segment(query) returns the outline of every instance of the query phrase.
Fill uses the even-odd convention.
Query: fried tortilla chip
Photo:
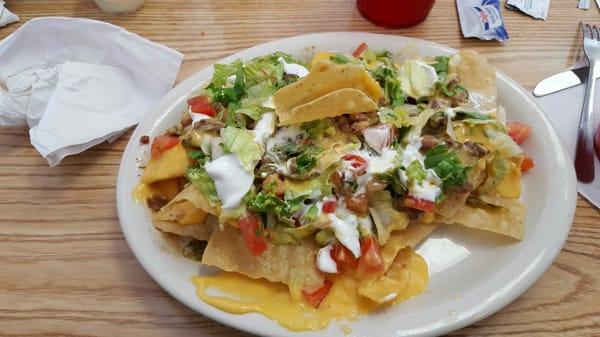
[[[433,232],[437,225],[432,223],[427,224],[415,223],[411,223],[406,229],[402,230],[392,231],[387,242],[381,249],[384,266],[383,272],[376,274],[372,274],[367,278],[363,278],[360,283],[359,288],[364,290],[365,294],[362,295],[377,301],[376,298],[381,299],[381,290],[376,289],[391,289],[383,286],[378,288],[376,284],[384,274],[388,272],[393,264],[398,258],[402,250],[408,247],[414,247]],[[392,282],[388,286],[398,288],[397,278],[396,280],[381,281],[386,285],[388,281]]]
[[[469,102],[471,106],[477,110],[491,112],[496,110],[497,89],[496,86],[496,69],[490,65],[484,56],[473,50],[462,50],[457,54],[453,55],[450,64],[450,71],[455,73],[459,76],[461,83],[469,90]]]
[[[171,204],[168,208],[166,206],[160,209],[154,216],[157,220],[164,221],[173,221],[183,226],[199,224],[204,222],[208,214],[208,213],[200,208],[197,208],[192,202],[185,200]]]
[[[163,221],[164,220],[174,220],[169,218],[165,215],[170,212],[174,206],[187,200],[197,208],[200,209],[209,214],[218,215],[218,209],[211,205],[206,197],[191,184],[186,187],[178,194],[166,205],[158,212],[164,214]]]
[[[409,218],[407,213],[401,212],[395,209],[393,205],[393,200],[390,192],[384,190],[373,194],[370,201],[372,207],[368,208],[371,215],[377,231],[377,237],[379,245],[385,245],[389,238],[392,231],[406,229],[409,223]]]
[[[480,205],[476,207],[468,204],[463,205],[462,210],[451,217],[436,216],[436,221],[449,224],[459,224],[471,228],[488,231],[512,237],[521,241],[524,235],[525,213],[525,207],[518,199],[506,199],[497,197],[481,196],[488,205]]]
[[[202,260],[203,264],[214,266],[226,271],[235,272],[254,278],[264,278],[273,282],[280,282],[288,285],[291,289],[298,286],[311,287],[320,287],[325,280],[316,268],[315,261],[318,248],[313,240],[302,240],[295,244],[289,244],[277,245],[267,241],[267,249],[259,256],[251,255],[239,230],[230,226],[225,226],[223,230],[216,230],[211,237],[205,250]]]
[[[153,225],[158,229],[164,232],[186,237],[190,237],[198,240],[207,241],[215,230],[219,227],[216,217],[209,215],[204,222],[192,225],[183,226],[174,221],[170,221],[160,220],[155,217],[157,216],[153,214],[152,219]]]
[[[350,114],[373,111],[377,110],[377,104],[367,95],[363,92],[359,90],[351,88],[347,88],[334,91],[324,95],[310,102],[294,107],[290,112],[280,114],[279,125],[286,125],[307,122],[337,116],[344,114]]]
[[[386,244],[382,248],[382,255],[385,267],[384,270],[387,270],[394,260],[399,251],[403,248],[408,247],[414,247],[433,232],[433,231],[438,225],[433,223],[424,224],[416,223],[412,223],[405,229],[391,232],[391,234]]]
[[[341,89],[355,89],[363,93],[365,97],[354,94],[354,98],[359,98],[364,104],[365,98],[370,98],[370,102],[378,102],[382,92],[380,86],[368,73],[363,67],[353,64],[338,65],[327,60],[323,60],[315,64],[311,69],[309,74],[296,82],[278,90],[272,98],[275,105],[277,114],[282,125],[297,123],[304,121],[320,119],[332,116],[316,115],[310,119],[296,120],[290,116],[294,108],[301,106]],[[349,96],[331,96],[318,104],[324,111],[321,113],[328,113],[329,104],[340,104],[341,97],[351,97]],[[304,107],[293,115],[297,118],[309,118],[303,115],[298,115],[301,111],[316,110],[316,105]],[[371,111],[372,108],[360,111],[349,110],[347,113]]]
[[[436,213],[447,218],[455,215],[462,207],[471,193],[470,191],[465,192],[447,191],[444,199],[436,209]],[[485,177],[484,170],[485,172],[486,163],[484,159],[480,159],[478,164],[470,167],[472,168],[467,174],[469,183],[473,189],[477,188],[482,182]]]
[[[410,248],[403,248],[397,255],[392,264],[385,274],[373,281],[368,283],[362,283],[358,289],[359,294],[372,300],[377,303],[382,304],[387,302],[404,300],[421,293],[425,290],[428,282],[428,268],[426,262]]]
[[[188,159],[186,151],[180,142],[179,144],[165,151],[156,159],[151,159],[146,166],[143,176],[141,177],[141,181],[147,184],[162,180],[184,176],[188,163]]]

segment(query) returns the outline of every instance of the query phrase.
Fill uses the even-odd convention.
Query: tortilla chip
[[[183,199],[183,201],[171,204],[169,207],[163,207],[156,213],[154,215],[157,220],[164,221],[172,221],[177,223],[182,226],[199,224],[204,222],[208,214],[203,210],[197,207],[189,201]]]
[[[205,222],[198,224],[183,226],[174,221],[170,221],[160,220],[155,217],[157,216],[153,214],[152,219],[153,225],[158,229],[164,232],[186,237],[191,237],[198,240],[207,241],[213,233],[219,226],[216,217],[212,216],[208,216]]]
[[[461,210],[452,217],[436,216],[436,221],[449,224],[459,224],[471,228],[488,231],[512,237],[521,241],[524,235],[525,213],[525,207],[518,199],[505,199],[497,197],[482,196],[484,200],[493,201],[496,205],[488,202],[490,206],[483,206],[475,207],[465,203]]]
[[[450,65],[450,72],[456,73],[459,77],[460,81],[468,90],[470,95],[469,100],[472,107],[482,111],[495,111],[497,106],[496,102],[497,98],[496,77],[496,69],[490,65],[484,56],[473,50],[463,50],[453,56]]]
[[[414,247],[433,232],[437,225],[432,223],[425,224],[417,223],[411,223],[406,229],[392,232],[386,244],[382,248],[382,255],[384,263],[384,270],[388,269],[401,249],[407,247]]]
[[[312,101],[295,107],[290,112],[279,114],[279,125],[286,125],[307,122],[337,116],[344,114],[350,114],[373,111],[377,110],[377,104],[367,95],[363,92],[359,90],[351,88],[346,88],[334,91],[324,95]]]
[[[425,290],[428,282],[428,270],[426,262],[410,248],[403,248],[397,255],[392,264],[385,274],[370,283],[362,283],[358,289],[359,294],[372,300],[377,303],[382,304],[388,302],[398,302],[421,293]]]
[[[273,101],[276,107],[276,113],[281,121],[285,121],[289,124],[293,123],[287,115],[291,113],[292,109],[310,102],[337,90],[351,88],[361,91],[373,101],[377,103],[381,95],[382,91],[379,85],[368,73],[363,67],[353,64],[338,65],[327,60],[323,60],[315,64],[311,69],[309,74],[296,82],[278,90],[273,97]],[[324,117],[317,117],[313,119],[320,119]],[[360,112],[369,111],[365,110]]]
[[[455,215],[462,207],[465,203],[470,193],[470,192],[461,193],[449,191],[445,193],[445,198],[436,209],[435,213],[445,217],[451,217]]]
[[[396,256],[386,273],[377,279],[370,282],[362,282],[358,289],[359,294],[381,304],[393,299],[393,294],[396,294],[407,286],[410,277],[411,271],[408,267],[411,257],[411,253],[410,249],[403,249]]]
[[[148,184],[161,180],[185,176],[184,175],[188,165],[188,160],[187,153],[183,146],[179,142],[179,144],[165,151],[156,159],[150,159],[144,170],[144,174],[141,178],[141,182]]]
[[[259,256],[252,256],[248,249],[240,231],[230,226],[225,226],[224,230],[218,230],[213,233],[205,250],[202,260],[203,264],[214,266],[226,271],[235,272],[254,278],[264,278],[273,282],[279,282],[287,284],[291,289],[298,286],[311,287],[320,287],[325,280],[317,269],[315,263],[318,248],[314,240],[302,240],[295,244],[277,245],[267,241],[267,249]]]
[[[175,205],[184,201],[187,201],[194,205],[195,207],[200,209],[209,214],[216,215],[219,213],[217,208],[211,205],[206,197],[191,184],[186,187],[166,205],[158,212],[161,213],[165,213],[170,211]]]
[[[377,240],[380,245],[385,245],[389,238],[392,231],[405,230],[409,223],[409,218],[407,213],[401,212],[395,209],[393,205],[393,200],[390,192],[384,190],[373,194],[370,201],[369,201],[372,206],[369,210],[376,228],[377,230]]]

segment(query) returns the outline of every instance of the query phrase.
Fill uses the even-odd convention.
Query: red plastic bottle
[[[366,18],[374,23],[385,27],[394,28],[408,27],[413,26],[423,21],[427,16],[433,5],[436,0],[357,0],[357,6],[360,13]]]

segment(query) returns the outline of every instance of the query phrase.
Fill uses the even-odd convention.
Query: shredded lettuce
[[[379,118],[382,123],[390,124],[398,128],[406,127],[415,124],[416,118],[410,116],[409,111],[402,106],[399,106],[394,108],[386,107],[382,107],[378,112]]]
[[[215,185],[213,180],[208,174],[204,168],[204,166],[200,166],[196,167],[191,167],[186,170],[186,177],[198,191],[208,199],[209,203],[213,206],[219,202],[220,200],[217,194]]]
[[[236,60],[229,64],[215,64],[213,68],[214,71],[211,80],[210,84],[214,87],[222,87],[227,86],[228,82],[228,77],[232,76],[237,74],[239,69],[242,67],[242,60]]]
[[[485,181],[481,185],[478,189],[478,193],[485,194],[493,190],[504,178],[508,172],[510,167],[509,161],[505,158],[501,156],[495,156],[493,160],[487,169],[488,175]]]
[[[484,129],[484,133],[490,141],[495,149],[503,156],[508,158],[517,156],[522,155],[523,151],[517,143],[509,136],[506,133],[499,131],[492,127],[487,127]]]
[[[490,120],[492,119],[490,115],[486,114],[479,113],[479,112],[463,110],[456,110],[456,119],[459,120],[469,119],[484,120]]]
[[[253,120],[256,121],[260,120],[262,114],[268,111],[272,111],[272,109],[257,106],[253,107],[242,107],[238,109],[235,110],[235,114],[242,114],[247,116]]]
[[[311,140],[316,143],[320,141],[325,134],[332,135],[336,132],[335,128],[331,119],[322,119],[304,123],[300,125],[301,130],[306,134],[306,138]]]
[[[393,205],[393,199],[389,191],[384,190],[373,194],[370,200],[371,207],[370,212],[372,219],[376,229],[378,242],[380,245],[384,245],[389,238],[390,234],[393,230],[401,230],[406,228],[409,222],[409,219],[407,214],[396,210]]]
[[[342,54],[336,54],[332,56],[331,55],[330,59],[333,63],[340,64],[346,64],[350,63],[350,59],[349,58]]]
[[[247,97],[241,100],[241,106],[262,106],[263,102],[271,96],[272,96],[275,91],[275,87],[266,80],[251,86],[247,88],[246,93]]]
[[[235,79],[233,87],[222,86],[227,82],[227,76],[223,81],[222,77],[226,74],[230,74],[228,67],[224,66],[222,70],[219,71],[219,75],[217,79],[213,78],[217,75],[217,70],[215,67],[215,72],[209,88],[212,92],[212,97],[213,101],[223,104],[225,106],[232,104],[238,103],[244,94],[246,86],[243,63],[239,60],[232,63],[236,68],[235,75]]]
[[[294,226],[295,222],[292,218],[292,215],[301,209],[304,205],[304,201],[309,197],[305,194],[289,200],[283,200],[277,197],[275,194],[262,191],[249,197],[247,203],[248,208],[251,212],[260,213],[267,213],[274,214],[279,221],[289,226]]]
[[[220,200],[217,194],[214,182],[205,170],[204,166],[208,158],[202,151],[189,151],[188,156],[193,162],[192,166],[188,167],[185,174],[187,178],[198,191],[204,195],[212,206],[216,205]]]
[[[379,65],[375,70],[371,72],[371,76],[377,81],[384,90],[384,96],[386,100],[392,107],[396,107],[404,104],[406,97],[401,87],[401,83],[397,73],[393,65],[392,66],[384,65]]]
[[[446,56],[436,56],[435,59],[436,63],[432,64],[432,66],[436,71],[438,75],[441,79],[445,79],[448,73],[449,68],[449,64],[450,58]]]
[[[432,169],[443,182],[444,188],[449,188],[463,186],[467,183],[467,172],[468,168],[462,163],[455,152],[451,151],[444,145],[438,145],[427,152],[424,162],[426,169]]]
[[[406,175],[410,181],[414,181],[415,182],[420,183],[427,178],[427,174],[421,164],[418,160],[414,160],[414,161],[410,163],[408,167],[406,169]]]
[[[254,134],[251,130],[247,130],[228,126],[221,130],[222,146],[225,151],[229,153],[233,153],[237,154],[246,170],[253,172],[255,166],[261,159],[264,152],[264,149],[261,144],[256,141]]]
[[[444,84],[440,84],[440,88],[443,94],[448,97],[453,97],[457,95],[458,93],[463,92],[468,95],[468,91],[467,90],[463,85],[459,84],[455,84],[443,83]]]
[[[318,207],[314,204],[308,208],[308,209],[301,217],[300,219],[301,223],[310,223],[316,220],[319,214],[319,212]]]
[[[411,137],[419,137],[421,134],[422,130],[425,126],[429,120],[435,113],[436,112],[432,109],[426,109],[422,111],[421,112],[417,117],[416,123],[412,126],[408,135],[406,136]]]

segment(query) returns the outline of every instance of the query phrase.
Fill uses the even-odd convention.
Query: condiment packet
[[[0,1],[0,27],[16,22],[20,20],[18,16],[10,11],[5,7],[5,1],[1,0]]]
[[[484,40],[490,40],[507,41],[509,37],[504,24],[501,14],[499,0],[457,0],[456,2],[460,21],[461,29],[464,37],[475,37]]]
[[[590,6],[590,0],[579,0],[578,5],[578,7],[579,9],[588,10]]]
[[[81,152],[104,141],[112,141],[140,120],[174,84],[183,56],[177,51],[143,38],[120,27],[100,21],[85,19],[48,17],[32,19],[6,38],[0,41],[0,125],[28,125],[31,143],[52,167],[57,165],[65,156]]]
[[[520,11],[534,18],[539,19],[546,20],[547,18],[549,8],[550,0],[507,0],[506,5],[508,9]]]

